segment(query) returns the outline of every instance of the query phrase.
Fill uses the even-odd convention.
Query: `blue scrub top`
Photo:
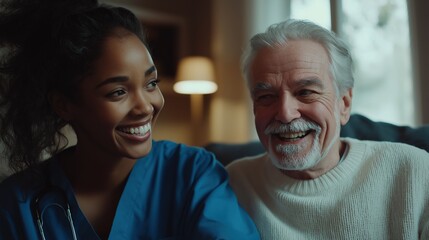
[[[154,141],[152,150],[149,155],[137,161],[131,172],[118,205],[110,234],[108,239],[259,239],[259,235],[254,224],[244,210],[239,206],[236,198],[228,184],[227,174],[223,167],[215,160],[214,155],[202,149],[187,146],[166,141]],[[32,170],[26,170],[12,176],[0,183],[0,239],[40,239],[40,235],[34,214],[34,199],[43,191],[47,191],[40,199],[39,212],[43,212],[44,230],[47,239],[72,239],[71,229],[63,210],[60,206],[70,205],[73,224],[78,239],[100,239],[82,213],[78,205],[71,186],[55,157],[44,162]]]

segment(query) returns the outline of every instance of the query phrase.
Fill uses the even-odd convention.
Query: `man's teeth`
[[[304,132],[296,132],[292,133],[283,133],[278,135],[282,138],[289,139],[301,138],[303,137],[308,133]]]
[[[151,130],[150,124],[148,124],[141,126],[138,127],[122,128],[119,130],[128,134],[137,135],[143,135],[149,131]]]

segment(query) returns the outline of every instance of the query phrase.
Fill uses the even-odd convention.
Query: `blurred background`
[[[192,145],[201,146],[214,142],[231,143],[242,143],[257,139],[254,127],[251,102],[240,71],[240,57],[243,49],[252,35],[263,30],[271,24],[290,17],[308,19],[334,31],[349,43],[355,62],[355,73],[356,77],[352,112],[361,114],[375,121],[382,121],[400,125],[416,126],[429,123],[428,95],[429,89],[429,32],[427,27],[429,2],[421,0],[227,0],[110,0],[102,2],[126,7],[131,10],[140,18],[145,29],[153,58],[160,74],[161,86],[166,102],[154,130],[155,140],[168,139]],[[187,93],[179,93],[174,84],[184,79],[188,80],[193,78],[214,83],[214,88],[204,93],[202,85]],[[204,61],[190,63],[186,71],[200,71],[187,78],[182,76],[184,72],[179,73],[179,66],[189,57],[198,57]]]

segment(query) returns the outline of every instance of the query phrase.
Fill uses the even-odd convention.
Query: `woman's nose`
[[[136,115],[148,115],[153,113],[154,109],[154,108],[150,100],[149,96],[147,96],[143,93],[136,93],[136,94],[133,100],[133,104],[132,113]]]

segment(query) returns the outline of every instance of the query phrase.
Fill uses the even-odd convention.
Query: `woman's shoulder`
[[[214,155],[201,147],[194,146],[190,146],[185,144],[173,142],[168,140],[162,140],[160,141],[153,141],[152,155],[159,156],[163,156],[167,158],[174,158],[189,159],[210,158],[214,158]]]
[[[30,198],[37,192],[45,186],[46,182],[46,173],[48,165],[51,160],[47,160],[42,162],[37,165],[32,167],[13,174],[9,176],[0,183],[0,196],[2,196],[0,199],[0,207],[2,207],[9,202],[16,205],[16,201],[23,202],[27,201]]]
[[[179,171],[183,170],[202,171],[206,170],[210,168],[218,168],[222,166],[216,159],[213,153],[210,152],[201,147],[192,146],[165,140],[160,141],[154,141],[152,151],[149,156],[152,160],[156,160],[159,164],[168,165],[169,167],[173,167]]]

